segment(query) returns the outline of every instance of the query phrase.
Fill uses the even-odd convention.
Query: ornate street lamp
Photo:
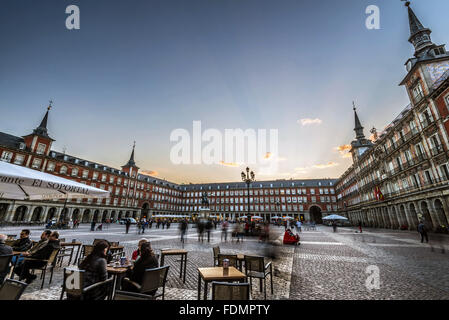
[[[250,184],[255,181],[255,175],[253,171],[250,172],[250,170],[248,166],[246,169],[246,174],[243,170],[241,173],[242,180],[247,184],[248,207],[247,220],[249,224],[251,220],[250,211],[250,194],[249,192]]]

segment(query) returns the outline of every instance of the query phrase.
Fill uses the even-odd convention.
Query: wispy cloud
[[[333,149],[339,152],[341,157],[344,158],[349,158],[351,157],[351,153],[350,152],[352,148],[351,145],[341,145],[343,146],[336,147]]]
[[[313,165],[313,168],[321,169],[325,169],[337,166],[340,164],[333,162],[329,162],[326,164],[319,164]]]
[[[312,125],[320,125],[322,122],[322,120],[318,118],[314,119],[306,118],[304,118],[297,121],[297,122],[303,126]]]
[[[142,173],[140,174],[152,176],[157,176],[159,173],[156,171],[148,170],[144,170],[140,172]]]
[[[225,161],[220,161],[219,164],[223,166],[232,167],[239,167],[240,165],[241,164],[230,162],[232,163],[223,162]]]

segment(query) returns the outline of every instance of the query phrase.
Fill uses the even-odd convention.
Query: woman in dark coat
[[[85,270],[84,279],[84,287],[92,285],[98,282],[105,281],[107,278],[107,252],[109,248],[109,243],[103,240],[98,242],[94,245],[92,253],[88,255],[80,265],[78,269]],[[91,291],[84,299],[91,300],[104,300],[108,293],[105,288],[99,288]]]
[[[155,255],[151,247],[150,242],[146,242],[141,245],[140,253],[140,257],[136,261],[132,270],[129,271],[127,276],[131,281],[135,282],[140,285],[142,285],[145,272],[146,268],[147,269],[159,268],[158,260]],[[137,288],[125,281],[122,285],[123,290],[137,292]],[[153,295],[157,290],[150,292],[146,292],[145,294]]]

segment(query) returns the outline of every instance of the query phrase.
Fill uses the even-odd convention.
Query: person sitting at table
[[[13,252],[12,248],[9,246],[5,244],[7,237],[8,236],[4,234],[0,234],[0,256],[3,255],[11,255]],[[8,269],[4,272],[0,272],[0,284],[2,284],[5,278],[9,272],[9,266]]]
[[[137,250],[135,250],[132,254],[132,261],[134,261],[138,259],[138,258],[141,254],[141,248],[142,244],[148,242],[148,240],[146,239],[142,239],[138,242],[138,246]]]
[[[20,234],[20,238],[14,241],[12,245],[13,251],[24,252],[28,250],[32,247],[32,242],[29,237],[30,233],[30,230],[28,229],[23,229]]]
[[[142,285],[145,272],[146,269],[158,268],[159,266],[158,260],[155,255],[151,247],[151,243],[147,241],[142,244],[140,248],[141,255],[136,261],[132,270],[128,270],[127,276],[131,281],[135,282],[140,285]],[[126,291],[137,292],[137,288],[128,282],[122,282],[122,289]],[[144,294],[154,295],[157,290],[155,290]]]
[[[55,250],[60,248],[59,239],[59,233],[55,231],[51,233],[51,234],[46,245],[33,253],[27,252],[22,253],[23,256],[28,257],[33,259],[44,260],[48,260],[53,252]],[[26,279],[26,283],[29,284],[34,280],[35,280],[37,276],[30,273],[30,269],[43,267],[47,262],[45,261],[25,260],[17,266],[14,271],[19,276],[19,280]]]
[[[32,254],[36,252],[46,246],[48,242],[50,236],[52,232],[50,230],[46,230],[41,234],[41,238],[40,241],[35,244],[32,248],[27,251],[29,253],[27,254]],[[14,256],[12,260],[13,265],[14,264],[16,260],[17,259],[18,259],[18,263],[22,262],[24,258],[25,257],[19,256],[21,257]]]
[[[92,285],[99,282],[105,281],[107,278],[107,253],[109,249],[109,244],[106,240],[101,240],[96,243],[93,248],[92,252],[83,260],[78,268],[85,271],[84,280],[84,287]],[[91,300],[104,300],[108,293],[104,288],[98,288],[90,291],[88,295],[84,299]]]

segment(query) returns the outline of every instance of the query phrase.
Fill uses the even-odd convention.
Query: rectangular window
[[[47,171],[53,172],[55,168],[55,163],[51,162],[49,162],[47,166]]]
[[[87,170],[83,170],[82,178],[87,179],[88,177],[89,171]]]
[[[37,154],[43,154],[45,153],[46,145],[41,143],[38,143],[38,145],[36,151]]]
[[[3,151],[2,155],[1,160],[5,162],[10,162],[12,158],[13,154],[12,152],[7,151]]]
[[[24,157],[25,157],[24,155],[16,154],[14,161],[14,164],[21,165],[22,165],[24,161]]]
[[[39,169],[41,165],[42,160],[37,158],[35,158],[32,163],[32,168],[37,169]]]

